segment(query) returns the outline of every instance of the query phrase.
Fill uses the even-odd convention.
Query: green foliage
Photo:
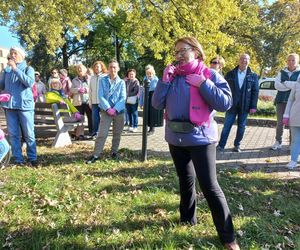
[[[274,101],[270,100],[265,100],[262,98],[261,97],[258,101],[257,107],[257,111],[255,115],[267,117],[271,117],[275,118],[276,116],[276,109],[274,103]]]
[[[3,248],[16,249],[207,249],[222,249],[215,230],[209,209],[204,198],[198,189],[197,217],[199,224],[193,227],[179,224],[179,212],[178,179],[170,158],[158,157],[143,163],[136,160],[139,156],[130,150],[121,149],[121,161],[110,160],[108,150],[103,156],[107,158],[92,165],[84,165],[83,160],[92,150],[91,146],[77,144],[61,149],[38,146],[42,166],[38,169],[9,167],[1,170],[0,181],[0,244]],[[282,249],[294,248],[299,250],[300,224],[298,213],[300,206],[298,201],[300,193],[300,180],[279,180],[269,174],[257,173],[242,173],[238,171],[218,170],[219,181],[222,186],[232,212],[235,226],[242,249],[274,249],[281,244]]]
[[[76,54],[83,63],[90,65],[96,60],[102,60],[106,62],[113,57],[120,57],[122,74],[130,67],[136,68],[140,76],[144,75],[143,69],[146,64],[151,63],[155,66],[159,74],[163,71],[164,65],[174,60],[172,53],[175,40],[183,36],[195,36],[201,43],[207,56],[207,62],[218,53],[226,59],[225,73],[236,65],[239,53],[248,52],[251,57],[251,67],[261,75],[266,74],[273,75],[285,64],[286,54],[293,52],[299,52],[300,18],[300,11],[299,0],[284,0],[276,1],[271,4],[266,1],[239,1],[231,0],[225,1],[219,0],[215,1],[203,0],[198,1],[190,0],[186,1],[176,0],[169,1],[163,0],[150,1],[130,0],[111,1],[81,0],[75,2],[70,0],[58,0],[44,1],[40,0],[16,1],[9,0],[0,3],[0,23],[9,25],[11,30],[18,35],[23,45],[29,49],[33,49],[33,57],[37,56],[41,57],[36,47],[44,47],[45,55],[42,59],[50,64],[61,64],[67,68],[69,57]],[[113,42],[117,36],[119,43]],[[36,67],[42,68],[37,62]]]

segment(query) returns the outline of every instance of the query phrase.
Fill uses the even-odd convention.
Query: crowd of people
[[[162,116],[164,109],[165,127],[165,136],[179,178],[180,194],[180,219],[182,223],[196,224],[196,177],[209,205],[217,231],[221,241],[227,249],[238,250],[239,246],[235,240],[232,220],[225,196],[217,181],[216,170],[216,150],[223,152],[233,124],[237,118],[237,129],[233,151],[238,153],[242,151],[240,147],[246,127],[248,114],[256,113],[259,89],[258,76],[250,68],[250,55],[245,53],[240,55],[237,66],[223,76],[224,58],[218,55],[210,60],[210,68],[204,64],[205,54],[199,42],[194,37],[184,37],[175,41],[174,50],[175,64],[169,64],[165,69],[161,80],[156,76],[154,67],[150,65],[145,66],[145,80],[149,81],[149,96],[145,97],[135,69],[128,69],[124,80],[119,75],[120,67],[118,61],[112,59],[106,68],[104,61],[96,61],[90,70],[83,64],[76,65],[76,77],[71,80],[66,69],[53,69],[46,85],[41,80],[41,74],[26,63],[24,51],[18,47],[11,47],[7,65],[0,79],[0,89],[10,95],[2,98],[2,106],[5,111],[9,138],[15,165],[24,165],[25,161],[22,152],[22,137],[25,142],[28,161],[33,167],[38,165],[34,129],[34,102],[61,102],[66,103],[75,120],[82,121],[87,117],[89,137],[95,140],[94,151],[85,163],[91,164],[101,159],[103,150],[111,124],[113,136],[111,150],[111,158],[119,158],[118,151],[123,130],[134,133],[138,130],[138,108],[143,102],[143,98],[149,98],[149,113],[149,135],[153,134],[157,125],[152,117]],[[299,117],[300,101],[300,78],[299,55],[292,52],[287,58],[287,67],[279,72],[275,81],[275,86],[278,91],[275,101],[277,116],[276,140],[271,149],[278,150],[282,145],[283,125],[290,126],[291,160],[286,166],[290,169],[296,168],[300,149],[300,121]],[[224,124],[219,141],[217,125],[214,119],[215,111],[226,112]],[[84,125],[75,128],[74,137],[79,140],[85,139]],[[0,140],[4,135],[0,132]]]

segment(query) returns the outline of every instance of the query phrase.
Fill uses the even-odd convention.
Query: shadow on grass
[[[168,243],[176,249],[186,249],[193,244],[195,249],[208,248],[211,243],[221,250],[221,245],[216,237],[202,229],[197,232],[197,236],[188,233],[182,234],[173,229],[178,226],[178,219],[174,214],[165,219],[156,209],[164,209],[167,213],[177,211],[179,205],[166,200],[165,204],[152,205],[131,203],[126,204],[132,208],[118,222],[111,218],[110,224],[99,224],[95,221],[86,225],[74,225],[67,222],[62,226],[54,229],[48,228],[41,224],[29,229],[18,230],[10,233],[8,224],[2,223],[0,229],[1,245],[12,244],[9,248],[32,249],[75,249],[124,249],[128,248],[139,249],[164,249]],[[249,249],[254,245],[262,247],[267,243],[274,246],[284,241],[284,236],[294,237],[288,232],[293,231],[295,237],[300,235],[300,228],[296,229],[300,222],[300,218],[298,212],[300,208],[299,199],[300,189],[299,180],[282,181],[264,177],[245,177],[239,172],[233,173],[225,172],[220,174],[220,183],[226,195],[234,218],[240,216],[239,227],[235,227],[246,234],[240,240],[243,249]],[[113,176],[125,179],[132,176],[143,179],[154,177],[160,174],[164,177],[160,180],[150,180],[138,186],[111,185],[104,188],[112,193],[123,192],[130,192],[137,188],[142,190],[163,189],[173,195],[178,189],[178,180],[171,166],[166,166],[161,163],[149,168],[140,167],[136,168],[122,168],[115,170],[89,170],[84,173],[96,177],[104,177]],[[206,223],[199,211],[203,212],[209,217],[209,213],[206,202],[198,202],[198,216],[203,224]],[[147,219],[136,219],[138,214],[144,214]],[[214,230],[210,225],[211,221],[203,226],[210,230]],[[148,230],[152,231],[152,238],[147,238]],[[280,216],[273,215],[275,210],[280,212]],[[118,233],[124,233],[123,237],[118,237]],[[107,217],[108,211],[102,215]],[[238,206],[242,205],[243,209]]]

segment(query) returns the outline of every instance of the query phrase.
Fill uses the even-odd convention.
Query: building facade
[[[7,57],[9,53],[9,49],[3,48],[5,47],[0,47],[0,72],[6,67],[7,61]]]

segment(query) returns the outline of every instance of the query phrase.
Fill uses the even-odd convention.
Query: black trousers
[[[189,223],[193,225],[197,223],[196,212],[196,193],[195,182],[197,177],[201,189],[208,203],[216,229],[222,243],[229,243],[234,241],[234,230],[231,216],[224,193],[218,183],[216,173],[216,148],[214,144],[198,146],[184,147],[180,147],[169,144],[170,152],[174,162],[179,179],[180,191],[180,218],[181,222]]]
[[[88,103],[83,103],[79,106],[75,106],[80,113],[82,115],[86,114],[87,116],[88,121],[88,125],[89,135],[92,135],[93,133],[93,127],[92,116],[92,112],[91,108],[90,108]]]

